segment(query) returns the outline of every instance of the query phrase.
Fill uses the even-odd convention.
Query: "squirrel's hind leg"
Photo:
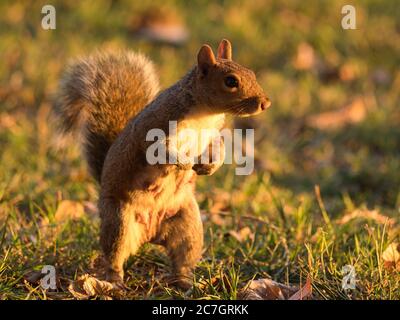
[[[100,243],[108,265],[106,272],[106,280],[115,283],[123,283],[124,270],[123,269],[124,264],[131,254],[135,254],[141,245],[145,234],[145,229],[143,225],[136,222],[134,214],[132,215],[128,204],[108,198],[101,198],[99,204],[101,222]]]
[[[203,244],[203,228],[198,205],[193,194],[189,194],[187,198],[176,215],[164,221],[161,226],[160,231],[156,238],[155,242],[166,247],[168,254],[172,261],[174,276],[172,283],[183,289],[187,289],[191,288],[193,280],[193,271],[201,256]]]

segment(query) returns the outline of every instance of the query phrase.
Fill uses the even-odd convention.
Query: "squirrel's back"
[[[82,135],[82,145],[91,172],[97,181],[100,181],[103,164],[107,153],[112,143],[123,129],[129,120],[137,114],[154,99],[159,89],[159,83],[152,63],[144,55],[126,51],[118,53],[98,53],[88,57],[77,60],[69,66],[62,77],[54,106],[54,112],[60,123],[60,129],[62,133],[77,131]]]

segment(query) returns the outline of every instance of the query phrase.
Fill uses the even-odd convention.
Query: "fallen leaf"
[[[88,274],[84,274],[86,275],[81,276],[75,281],[71,282],[68,287],[68,291],[76,298],[80,300],[85,300],[94,297],[99,296],[109,300],[112,296],[121,292],[121,288],[117,285],[106,281],[100,280]]]
[[[313,50],[312,46],[306,43],[300,43],[297,49],[296,57],[295,58],[293,62],[294,67],[299,70],[308,70],[314,67],[316,60],[314,49]]]
[[[55,214],[54,218],[56,222],[61,223],[66,221],[70,219],[77,219],[81,218],[84,214],[85,212],[84,207],[81,203],[74,201],[68,200],[64,200],[59,203],[59,204]]]
[[[179,15],[172,11],[165,8],[151,8],[141,14],[136,21],[131,22],[129,27],[136,35],[151,41],[165,43],[173,45],[181,45],[188,40],[189,32],[184,22]]]
[[[218,214],[211,214],[210,218],[211,222],[219,226],[223,226],[227,224],[227,222],[225,218]]]
[[[306,298],[310,298],[312,294],[311,278],[309,277],[308,276],[305,285],[301,288],[296,293],[291,296],[288,300],[305,300]]]
[[[203,223],[207,221],[211,221],[212,223],[217,225],[219,226],[223,226],[227,224],[227,219],[219,214],[211,214],[207,211],[205,210],[201,210],[201,219]]]
[[[210,279],[206,279],[203,277],[198,281],[197,286],[200,290],[204,290],[208,287],[211,286],[215,287],[219,282],[220,280],[220,276],[215,276]]]
[[[390,244],[383,253],[382,256],[383,262],[384,260],[384,265],[387,269],[392,270],[396,270],[400,271],[400,244],[394,242],[394,243]]]
[[[33,285],[37,285],[39,284],[41,279],[46,275],[40,271],[35,271],[35,270],[27,273],[23,276],[24,280],[25,280],[29,283]]]
[[[249,227],[245,227],[237,231],[233,230],[229,231],[229,235],[235,238],[238,242],[242,242],[250,238],[250,239],[254,240],[254,234]]]
[[[27,272],[23,277],[24,281],[25,281],[31,285],[36,286],[37,286],[41,285],[41,281],[46,275],[46,273],[44,273],[40,270],[34,270]],[[57,289],[64,290],[65,286],[64,288],[65,279],[63,278],[58,277],[58,274],[56,277],[56,285]],[[45,289],[50,291],[49,292],[54,289],[52,289]]]
[[[336,222],[341,225],[345,224],[354,219],[366,219],[373,220],[378,223],[381,224],[387,224],[390,226],[394,225],[395,221],[395,220],[384,215],[383,215],[376,210],[358,209],[357,209],[345,215]]]
[[[94,203],[86,201],[82,203],[76,201],[68,200],[61,200],[58,205],[58,206],[54,215],[54,223],[50,223],[49,217],[45,217],[41,220],[40,225],[43,232],[48,236],[57,234],[65,223],[69,220],[77,220],[81,218],[86,215],[94,221],[99,219],[97,207]]]
[[[306,120],[306,124],[311,127],[316,129],[323,130],[334,130],[339,129],[349,124],[354,124],[359,123],[365,119],[367,112],[367,108],[362,98],[357,98],[351,103],[337,110],[329,111],[314,115],[309,116]]]
[[[84,208],[85,213],[89,215],[90,216],[94,216],[98,214],[98,208],[96,204],[92,202],[88,201],[83,202]]]
[[[221,213],[229,211],[231,207],[230,203],[232,195],[228,192],[221,189],[216,189],[214,192],[209,194],[207,198],[209,199],[210,207],[209,212],[205,211],[202,211],[202,221],[206,221],[209,220],[215,224],[221,226],[225,225],[230,221],[225,217],[221,216]]]
[[[339,69],[339,76],[342,81],[351,81],[355,79],[358,71],[355,65],[350,63],[344,63]]]
[[[213,214],[217,214],[224,211],[229,211],[230,207],[230,204],[231,194],[228,192],[217,188],[211,197],[212,204],[210,207],[210,213]]]
[[[246,300],[285,300],[297,292],[297,288],[288,286],[274,281],[270,279],[260,279],[256,280],[252,280],[249,286],[240,294],[240,298]]]
[[[252,280],[250,284],[244,291],[240,292],[239,297],[240,299],[249,300],[303,300],[312,298],[312,290],[311,281],[310,277],[308,277],[305,285],[301,288],[294,286],[290,286],[279,283],[270,279],[264,279]]]

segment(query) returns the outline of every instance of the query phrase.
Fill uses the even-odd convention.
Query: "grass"
[[[147,245],[128,262],[126,280],[131,290],[123,296],[127,299],[168,299],[173,298],[236,299],[241,288],[254,278],[271,278],[280,282],[294,284],[302,283],[310,276],[316,299],[400,299],[400,273],[386,267],[381,256],[388,245],[399,240],[400,206],[400,73],[398,69],[400,61],[400,9],[397,1],[354,1],[357,12],[357,30],[343,30],[340,26],[340,10],[345,1],[320,2],[286,1],[219,1],[206,4],[202,1],[160,1],[186,21],[191,33],[188,43],[181,47],[155,45],[132,36],[131,25],[137,15],[151,5],[151,1],[103,1],[73,3],[54,0],[57,11],[57,30],[44,32],[40,26],[42,1],[3,1],[0,5],[0,113],[0,299],[72,299],[68,291],[46,292],[38,286],[24,281],[24,274],[48,264],[55,265],[61,281],[71,280],[89,271],[99,251],[98,236],[99,220],[89,215],[57,224],[55,213],[61,200],[96,203],[97,187],[88,174],[77,146],[72,144],[61,150],[53,148],[54,127],[48,117],[59,76],[68,59],[101,48],[129,48],[145,52],[156,62],[162,85],[166,87],[178,79],[195,63],[195,55],[201,43],[207,42],[215,47],[223,36],[232,40],[235,60],[254,69],[274,106],[255,121],[256,131],[257,166],[253,175],[236,177],[233,166],[227,164],[213,176],[199,178],[197,195],[205,221],[205,252],[195,274],[195,288],[189,293],[178,291],[167,285],[165,279],[170,269],[168,260],[158,247]],[[368,108],[363,120],[341,125],[331,131],[307,125],[309,117],[330,110],[336,110],[360,96]],[[309,43],[323,68],[298,69],[294,61],[300,43]],[[341,290],[342,266],[353,265],[357,275],[356,290]],[[343,224],[340,220],[356,210],[375,210],[381,215],[392,219],[392,224],[362,215]],[[230,234],[245,227],[251,228],[250,236],[240,241]],[[349,67],[353,75],[349,79],[333,72]],[[49,221],[46,229],[43,221]]]

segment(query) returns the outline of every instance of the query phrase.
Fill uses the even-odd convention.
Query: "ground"
[[[54,292],[46,292],[39,285],[26,280],[28,274],[47,265],[55,265],[61,284],[91,271],[99,250],[98,234],[99,222],[95,212],[97,186],[88,173],[75,142],[58,149],[54,147],[54,125],[49,116],[52,95],[56,89],[61,72],[69,59],[102,48],[128,48],[144,52],[155,61],[162,86],[167,87],[181,77],[195,62],[195,54],[202,43],[209,43],[215,48],[222,37],[229,38],[233,45],[233,59],[255,70],[261,84],[272,100],[272,108],[250,123],[256,127],[256,168],[251,176],[236,176],[233,165],[225,165],[214,176],[199,178],[197,195],[204,219],[205,243],[203,258],[196,269],[194,289],[188,292],[176,290],[165,282],[171,267],[161,248],[150,245],[143,247],[138,255],[130,259],[126,269],[126,284],[131,289],[122,296],[127,299],[160,299],[179,298],[236,299],[241,289],[253,279],[268,278],[287,284],[303,284],[308,276],[311,280],[314,299],[400,299],[400,275],[395,262],[383,254],[388,246],[399,242],[400,226],[400,95],[400,9],[398,1],[353,1],[357,14],[357,30],[343,30],[341,8],[347,1],[217,1],[206,4],[202,1],[103,1],[53,1],[57,11],[57,29],[49,32],[41,28],[42,1],[2,1],[0,5],[0,152],[0,299],[72,299],[72,294],[60,288]],[[189,41],[182,46],[156,45],[133,35],[137,16],[154,4],[164,6],[187,24],[190,34]],[[356,273],[356,289],[342,290],[342,267],[352,265]]]

